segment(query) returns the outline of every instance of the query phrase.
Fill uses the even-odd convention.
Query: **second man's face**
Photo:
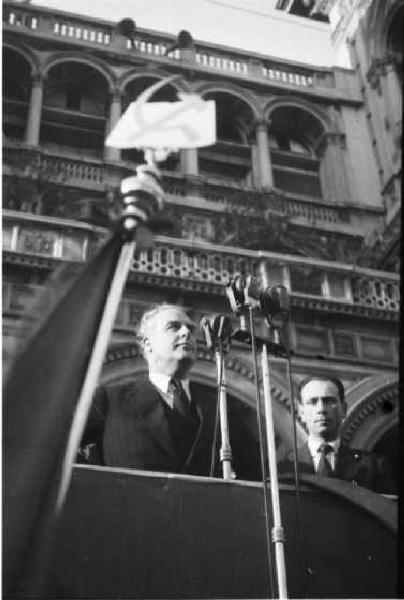
[[[145,344],[146,358],[149,364],[149,369],[159,372],[164,373],[171,376],[174,375],[178,376],[185,375],[192,366],[196,357],[196,349],[195,326],[193,322],[186,314],[183,310],[171,307],[162,310],[154,317],[148,328],[147,337]]]
[[[332,441],[339,437],[341,426],[346,414],[346,404],[340,400],[338,389],[332,381],[316,380],[311,380],[305,385],[301,391],[301,395],[300,414],[308,429],[310,435],[316,438],[326,441]]]

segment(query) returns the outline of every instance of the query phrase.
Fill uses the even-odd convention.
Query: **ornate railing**
[[[296,85],[305,87],[309,86],[313,86],[313,73],[308,74],[307,72],[298,72],[291,70],[287,70],[276,65],[270,65],[266,64],[265,66],[262,66],[262,72],[264,77],[271,81],[284,83],[287,84]]]
[[[172,58],[176,60],[180,60],[180,52],[178,48],[171,51],[170,52],[169,48],[171,44],[167,41],[157,40],[153,37],[137,36],[134,42],[134,46],[138,52],[151,55],[158,57],[162,57],[167,56],[168,58]],[[132,45],[129,39],[126,44],[127,48],[130,49]]]
[[[123,52],[134,52],[152,56],[157,60],[169,61],[182,59],[179,49],[168,50],[176,40],[175,36],[137,29],[133,48],[132,43],[117,33],[115,23],[36,6],[9,1],[3,3],[3,20],[8,27],[29,30],[33,33],[59,38],[86,45],[110,48]],[[280,62],[269,60],[266,56],[255,55],[252,63],[250,54],[231,48],[216,48],[211,44],[196,42],[193,58],[197,66],[217,70],[230,75],[240,75],[246,77],[258,77],[276,84],[309,88],[323,87],[325,79],[328,87],[335,87],[332,72],[323,69],[313,70],[298,66],[284,65]],[[186,61],[192,60],[188,53]]]
[[[72,183],[76,180],[100,184],[104,183],[104,171],[102,161],[97,159],[89,160],[78,158],[74,158],[59,156],[54,156],[42,153],[40,157],[40,168],[47,169],[60,173],[64,178]]]
[[[76,40],[92,42],[108,46],[111,42],[111,29],[98,27],[84,26],[79,22],[75,23],[70,20],[66,22],[64,19],[58,19],[54,22],[53,29],[53,33],[59,36],[71,38]]]
[[[248,74],[248,63],[246,59],[240,59],[240,57],[227,53],[223,53],[206,48],[200,47],[195,56],[196,62],[202,66],[217,69],[224,71],[246,75]]]
[[[183,203],[189,195],[199,198],[205,202],[204,208],[210,209],[216,212],[237,210],[247,214],[256,212],[258,204],[262,201],[273,211],[292,219],[302,216],[312,227],[333,224],[340,228],[342,233],[348,233],[347,227],[356,208],[328,204],[323,201],[305,196],[300,197],[291,193],[278,190],[271,192],[263,192],[251,187],[241,188],[230,183],[215,183],[202,176],[194,176],[190,178],[181,173],[164,171],[164,186],[168,204]],[[135,166],[131,163],[109,164],[98,158],[88,156],[84,157],[74,156],[59,148],[42,148],[36,151],[20,142],[14,142],[7,140],[4,146],[3,158],[5,175],[16,174],[20,171],[24,176],[24,169],[29,163],[29,157],[37,157],[36,165],[43,177],[50,172],[51,179],[57,182],[100,192],[104,191],[107,186],[115,186],[122,178],[131,174]],[[380,216],[376,209],[368,209],[367,218],[376,220]],[[7,205],[7,198],[3,198],[5,208],[12,208]],[[350,233],[361,234],[359,230]],[[19,211],[22,207],[16,207]],[[361,209],[361,214],[365,209]]]
[[[399,275],[335,263],[266,252],[246,250],[200,243],[191,243],[157,235],[154,246],[142,252],[133,260],[133,270],[136,274],[180,281],[187,285],[195,283],[207,284],[219,294],[224,294],[224,285],[237,274],[257,274],[259,263],[265,259],[272,283],[285,285],[295,298],[310,298],[359,307],[398,312],[399,308]],[[41,217],[4,210],[3,221],[3,249],[9,252],[64,260],[85,261],[105,234],[105,230],[70,221]]]
[[[2,249],[6,251],[67,261],[83,262],[88,259],[99,244],[101,238],[105,237],[105,230],[75,221],[64,220],[15,211],[4,210],[3,214],[2,235]]]

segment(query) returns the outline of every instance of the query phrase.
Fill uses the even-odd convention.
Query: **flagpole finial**
[[[121,216],[122,227],[125,233],[133,235],[138,225],[142,224],[147,227],[158,212],[162,210],[164,206],[164,192],[161,183],[161,174],[155,162],[151,160],[148,163],[136,166],[136,176],[127,177],[121,181],[121,190],[123,206]]]

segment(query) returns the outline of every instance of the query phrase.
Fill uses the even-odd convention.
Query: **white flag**
[[[173,102],[132,102],[129,106],[107,138],[105,144],[110,147],[121,148],[192,148],[206,146],[216,143],[216,124],[215,101],[211,100],[206,101],[196,94],[190,94],[178,93],[179,101]]]

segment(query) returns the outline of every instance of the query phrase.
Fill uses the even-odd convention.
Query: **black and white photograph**
[[[404,0],[3,0],[2,61],[3,97],[2,223],[3,261],[2,597],[6,600],[394,599],[404,597],[399,534],[400,432],[400,275]]]

